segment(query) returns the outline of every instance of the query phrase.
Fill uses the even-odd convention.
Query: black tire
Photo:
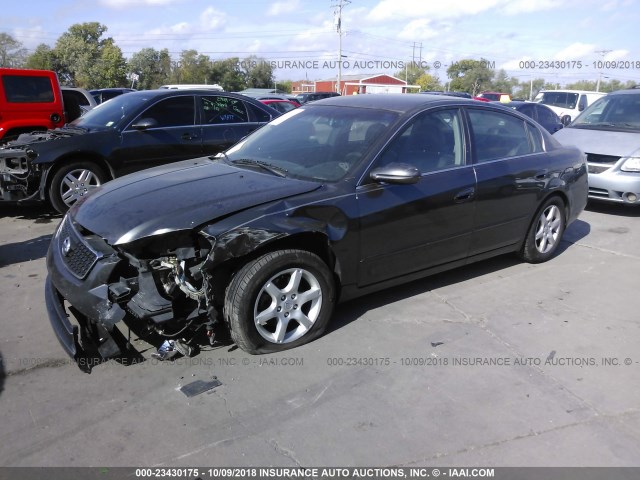
[[[77,201],[85,196],[94,188],[104,183],[108,178],[103,169],[93,162],[87,161],[82,161],[64,165],[56,170],[49,185],[48,194],[49,201],[56,211],[63,214]],[[69,184],[72,178],[78,181],[71,182],[76,186],[72,188]]]
[[[324,262],[316,255],[307,251],[290,249],[270,252],[246,264],[236,273],[227,289],[225,297],[224,314],[230,328],[232,338],[238,347],[251,354],[271,353],[296,347],[315,339],[323,333],[333,312],[335,304],[335,287],[332,273]],[[255,320],[262,315],[262,321]]]
[[[566,226],[565,209],[565,205],[562,199],[558,197],[552,197],[545,202],[537,212],[529,228],[524,244],[520,253],[521,258],[530,263],[541,263],[546,261],[553,257],[560,244]]]

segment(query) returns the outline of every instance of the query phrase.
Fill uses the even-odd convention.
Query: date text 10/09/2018
[[[519,68],[525,70],[577,70],[591,68],[598,70],[631,70],[640,69],[640,60],[615,60],[609,61],[601,60],[589,62],[585,62],[580,60],[524,60],[519,62]]]

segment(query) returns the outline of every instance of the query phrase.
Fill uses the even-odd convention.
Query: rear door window
[[[525,121],[517,117],[505,113],[486,110],[470,109],[468,110],[476,156],[476,162],[480,163],[505,158],[533,153],[534,149],[530,141],[529,135],[525,126]]]
[[[3,75],[2,80],[7,102],[16,103],[50,103],[54,101],[54,94],[50,79],[46,77],[28,76],[20,75]]]
[[[244,102],[235,98],[219,95],[221,96],[202,96],[203,119],[202,124],[213,124],[247,123],[249,120],[247,109]]]

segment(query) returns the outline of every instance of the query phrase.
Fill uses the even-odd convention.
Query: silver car
[[[586,153],[588,163],[589,199],[640,206],[640,87],[612,92],[593,103],[571,124],[553,135],[561,144],[576,146]]]

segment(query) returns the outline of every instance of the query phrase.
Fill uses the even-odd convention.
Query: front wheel
[[[545,202],[538,212],[528,231],[526,239],[520,254],[523,259],[530,263],[540,263],[549,260],[554,254],[559,246],[566,225],[565,214],[564,215],[565,207],[564,203],[559,197],[553,197]]]
[[[335,299],[335,288],[332,274],[326,264],[315,254],[301,250],[282,250],[268,253],[248,263],[237,272],[227,289],[225,300],[225,316],[229,324],[233,340],[242,349],[253,354],[275,352],[295,347],[308,342],[321,335],[326,327],[334,309]]]
[[[57,170],[52,179],[49,189],[49,198],[52,205],[59,213],[64,213],[79,200],[84,197],[107,180],[107,177],[101,168],[93,162],[78,162],[65,165]]]

